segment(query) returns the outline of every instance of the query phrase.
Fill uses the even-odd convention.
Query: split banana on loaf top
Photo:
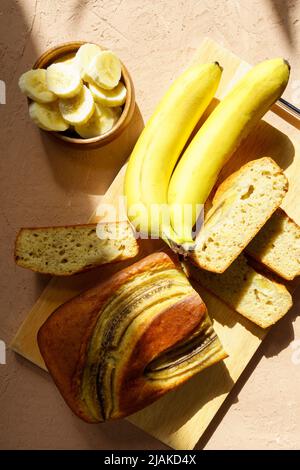
[[[38,343],[47,367],[55,382],[67,403],[78,416],[89,422],[97,422],[124,417],[141,409],[169,391],[175,388],[203,369],[225,358],[226,354],[219,341],[207,315],[206,308],[200,297],[190,285],[179,264],[173,257],[163,252],[153,254],[119,272],[104,282],[74,298],[57,309],[48,319],[38,332]]]

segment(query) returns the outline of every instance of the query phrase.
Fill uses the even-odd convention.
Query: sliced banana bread
[[[283,278],[289,280],[293,279],[300,274],[300,227],[281,209],[277,209],[276,211],[246,248],[247,253],[255,259]]]
[[[138,252],[138,245],[129,224],[125,222],[100,224],[93,224],[39,228],[22,228],[18,233],[15,246],[15,260],[18,265],[41,273],[56,275],[69,275],[84,271],[103,264],[124,260],[136,256]]]
[[[245,256],[242,253],[231,265],[225,272],[221,274],[209,272],[194,266],[188,261],[184,262],[184,267],[188,275],[201,284],[205,288],[222,300],[230,307],[262,328],[266,328],[277,322],[279,319],[285,315],[292,305],[292,299],[291,295],[285,286],[259,273],[250,267]]]
[[[288,189],[288,181],[280,167],[270,158],[265,157],[249,162],[227,178],[218,188],[212,202],[212,206],[205,215],[204,224],[197,237],[195,250],[189,254],[195,264],[209,271],[220,273],[224,272],[248,244],[279,206]]]

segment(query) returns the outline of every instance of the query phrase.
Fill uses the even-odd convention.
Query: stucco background
[[[14,237],[19,227],[84,222],[110,183],[134,143],[127,141],[121,154],[112,146],[112,160],[103,162],[97,151],[88,155],[83,152],[75,153],[62,149],[41,134],[28,120],[26,101],[19,91],[17,85],[19,75],[27,69],[44,50],[58,43],[75,39],[92,40],[113,49],[127,65],[134,80],[137,102],[144,120],[148,118],[160,96],[180,70],[189,62],[204,36],[209,36],[252,63],[271,56],[283,55],[291,62],[293,74],[286,96],[300,101],[299,93],[300,39],[300,2],[284,0],[151,0],[0,0],[0,78],[6,82],[6,105],[0,105],[1,121],[1,185],[0,222],[1,258],[0,281],[1,302],[0,317],[0,339],[8,344],[18,327],[46,284],[48,279],[15,267],[12,258]],[[300,307],[299,302],[288,315],[275,326],[251,362],[228,400],[200,442],[197,448],[216,449],[291,449],[300,448],[300,319],[296,317]],[[48,375],[7,349],[7,364],[0,367],[0,448],[19,449],[63,449],[164,449],[163,445],[125,421],[99,426],[86,425],[72,415],[55,389]],[[141,117],[137,112],[135,122],[138,130],[141,125]]]

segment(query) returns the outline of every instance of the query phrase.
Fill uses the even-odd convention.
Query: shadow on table
[[[206,445],[229,410],[233,404],[238,402],[238,396],[240,392],[254,370],[257,366],[260,361],[263,354],[260,347],[254,355],[250,361],[248,365],[238,380],[220,408],[212,420],[200,439],[195,447],[195,450],[202,450]]]
[[[274,11],[278,19],[280,25],[288,42],[292,49],[296,48],[295,47],[296,37],[294,26],[292,19],[292,14],[291,9],[295,6],[295,2],[292,0],[284,0],[286,1],[278,0],[268,0],[272,10]]]
[[[103,195],[119,170],[129,156],[144,126],[143,118],[137,104],[136,104],[133,117],[131,121],[121,135],[113,141],[107,144],[106,146],[91,150],[81,150],[61,142],[45,132],[41,133],[41,139],[55,179],[60,186],[70,191],[78,191],[92,195]]]
[[[33,364],[26,359],[16,354],[15,357],[17,362],[21,367],[25,367],[30,374],[39,375],[39,380],[43,381],[48,383],[50,388],[46,393],[57,394],[57,409],[61,405],[64,416],[58,420],[63,420],[66,429],[76,429],[80,435],[80,443],[81,449],[93,450],[97,449],[114,450],[143,449],[167,449],[167,447],[140,429],[125,420],[118,420],[118,421],[99,424],[90,424],[86,423],[72,413],[65,404],[62,398],[59,400],[59,393],[49,374]],[[61,442],[61,449],[65,448],[65,442]],[[37,442],[35,444],[39,449],[39,443]],[[49,448],[51,448],[51,442],[49,442]],[[43,394],[45,389],[43,385]]]
[[[285,316],[273,326],[262,345],[262,354],[266,357],[272,357],[277,356],[280,352],[288,347],[292,342],[295,338],[295,335],[293,327],[293,323],[299,315],[300,311],[300,289],[299,287],[293,295],[293,306],[290,310],[286,316]]]

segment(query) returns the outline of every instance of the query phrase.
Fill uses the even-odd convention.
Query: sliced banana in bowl
[[[61,99],[59,101],[59,109],[62,116],[64,120],[70,124],[74,125],[83,124],[87,122],[93,114],[95,106],[94,102],[93,97],[89,89],[84,85],[83,85],[81,90],[78,94],[71,98]]]
[[[109,51],[103,51],[93,57],[89,66],[86,71],[86,80],[97,85],[102,88],[109,90],[115,88],[118,84],[120,80],[121,76],[121,62],[113,52]]]
[[[85,139],[99,136],[101,133],[101,114],[97,105],[98,104],[95,104],[95,108],[93,113],[90,119],[84,124],[79,124],[75,126],[75,130],[79,136]]]
[[[96,107],[97,106],[101,114],[101,134],[104,134],[110,131],[116,123],[120,117],[122,113],[122,108],[120,107],[109,108],[100,104],[101,103],[97,103]]]
[[[72,63],[59,62],[51,65],[47,68],[46,75],[47,86],[49,90],[59,97],[62,98],[70,98],[78,94],[83,86],[82,82],[78,68]]]
[[[46,70],[38,68],[40,69],[33,69],[26,72],[21,75],[19,81],[19,87],[24,94],[31,99],[37,102],[42,103],[49,103],[54,101],[58,98],[54,93],[47,88],[46,77]]]
[[[86,72],[93,58],[101,52],[103,52],[101,48],[95,44],[91,43],[86,43],[81,46],[78,50],[75,57],[76,63],[79,69],[82,80],[87,81],[87,77]]]
[[[63,119],[59,110],[58,104],[56,101],[52,103],[42,103],[34,102],[30,103],[29,108],[29,114],[31,118],[39,128],[48,131],[65,131],[69,128],[69,124]]]
[[[116,87],[111,90],[104,89],[97,86],[91,83],[87,84],[93,96],[95,101],[105,106],[112,107],[121,106],[125,103],[126,99],[127,91],[125,85],[120,81]]]
[[[32,70],[26,72],[20,77],[19,84],[21,90],[28,98],[29,113],[31,118],[38,127],[49,132],[57,138],[80,148],[84,145],[90,148],[95,148],[104,145],[120,135],[131,120],[135,106],[133,86],[131,79],[125,67],[114,53],[92,43],[74,42],[60,45],[45,52],[34,65]]]
[[[75,131],[83,138],[91,138],[103,135],[111,130],[118,120],[122,112],[122,108],[118,107],[114,108],[110,108],[102,106],[98,103],[96,103],[94,112],[91,118],[84,124],[80,124],[75,126]]]

